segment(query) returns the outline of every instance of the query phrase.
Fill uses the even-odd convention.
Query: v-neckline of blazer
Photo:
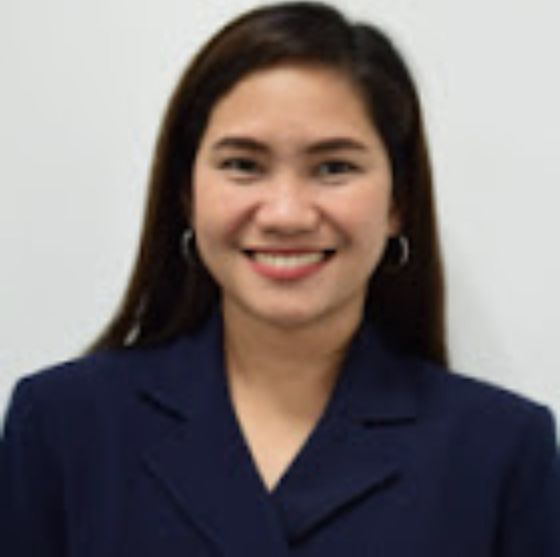
[[[384,348],[370,325],[364,323],[355,336],[339,377],[325,410],[305,442],[272,490],[267,489],[256,467],[234,411],[227,384],[223,356],[223,328],[220,314],[216,312],[196,334],[183,337],[159,351],[158,363],[147,376],[140,389],[143,401],[151,401],[153,407],[174,417],[175,426],[169,436],[149,449],[145,456],[146,464],[171,497],[224,554],[265,554],[272,557],[288,554],[290,544],[297,543],[351,502],[369,492],[388,487],[398,478],[401,468],[398,455],[402,453],[399,432],[402,426],[413,422],[416,412],[416,395],[413,369]]]

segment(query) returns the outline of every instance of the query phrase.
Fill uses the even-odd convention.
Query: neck
[[[229,380],[234,392],[242,390],[250,391],[265,400],[296,411],[315,403],[319,405],[327,399],[335,383],[349,343],[359,324],[362,315],[355,310],[345,315],[328,318],[301,327],[281,327],[257,318],[231,304],[223,303],[226,365]]]

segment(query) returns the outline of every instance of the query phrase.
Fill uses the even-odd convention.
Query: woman
[[[550,413],[546,409],[511,393],[447,372],[443,312],[443,287],[428,157],[417,93],[403,61],[385,36],[370,25],[349,23],[336,11],[322,4],[296,3],[259,8],[230,23],[203,48],[177,86],[164,119],[153,166],[147,212],[137,263],[120,311],[86,356],[22,380],[14,394],[1,447],[2,555],[56,556],[321,555],[553,557],[559,555],[560,468]]]

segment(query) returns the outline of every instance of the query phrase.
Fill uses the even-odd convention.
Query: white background
[[[190,56],[216,28],[241,10],[257,4],[249,1],[165,0],[0,0],[0,415],[17,377],[78,354],[96,335],[114,309],[128,277],[141,221],[147,173],[156,132],[168,95]],[[366,18],[387,30],[406,54],[418,82],[425,107],[435,168],[439,211],[448,280],[450,339],[454,368],[484,378],[551,405],[560,417],[559,318],[560,165],[559,160],[560,104],[558,5],[554,0],[472,0],[460,3],[447,0],[351,0],[335,2],[351,15]]]

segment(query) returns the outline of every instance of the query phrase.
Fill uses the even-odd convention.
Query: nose
[[[254,216],[256,222],[262,232],[292,235],[313,231],[318,225],[320,221],[320,212],[314,201],[312,193],[304,180],[285,176],[269,182],[265,187],[266,190]]]

